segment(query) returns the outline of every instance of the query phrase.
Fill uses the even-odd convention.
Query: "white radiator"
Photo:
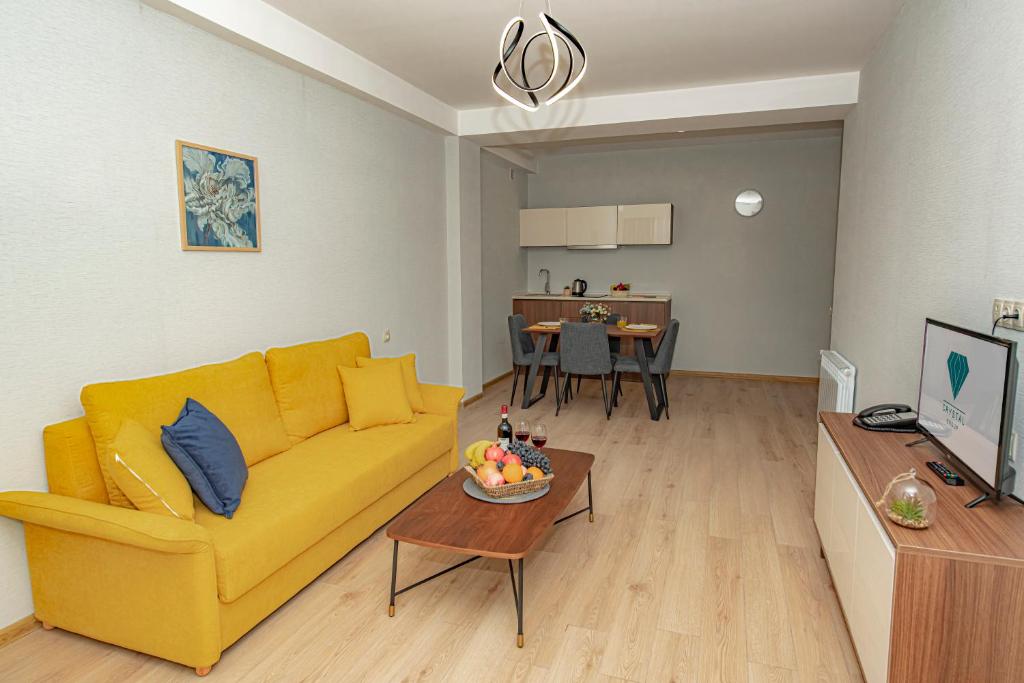
[[[849,361],[836,351],[822,349],[821,354],[819,385],[818,411],[837,412],[852,412],[853,407],[856,373],[856,369]]]

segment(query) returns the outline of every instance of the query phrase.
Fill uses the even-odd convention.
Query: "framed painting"
[[[255,157],[188,142],[176,140],[176,153],[182,249],[200,251],[243,251],[258,252],[262,250],[258,187],[258,163]]]

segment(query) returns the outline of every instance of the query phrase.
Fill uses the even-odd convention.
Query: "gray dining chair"
[[[509,403],[513,404],[520,373],[528,373],[536,352],[532,335],[522,331],[529,325],[523,315],[518,314],[508,316],[508,323],[513,361],[514,377],[511,397]],[[554,369],[556,389],[556,400],[559,396],[560,383],[559,376],[559,352],[543,352],[541,357],[540,366]]]
[[[609,349],[609,339],[606,325],[587,323],[563,323],[561,327],[559,366],[566,375],[585,375],[600,376],[606,419],[610,419],[612,405],[610,399],[606,383],[607,376],[611,375],[613,367]],[[563,392],[556,394],[556,416],[558,415],[561,405],[568,397],[570,383],[567,378]]]
[[[611,358],[613,365],[621,353],[621,339],[617,337],[609,337],[609,349]],[[616,326],[618,321],[622,319],[621,314],[611,312],[605,321],[606,326]],[[582,376],[577,376],[576,393],[579,394]],[[571,377],[567,377],[567,381],[571,381]],[[622,395],[620,386],[619,395]]]
[[[653,382],[657,382],[657,387],[662,398],[666,418],[670,420],[669,411],[669,401],[667,387],[667,378],[670,373],[680,324],[677,319],[672,319],[669,323],[654,356],[648,358],[648,367]],[[628,356],[621,356],[614,362],[613,395],[617,398],[620,385],[621,374],[625,372],[640,373],[639,361],[634,357]]]

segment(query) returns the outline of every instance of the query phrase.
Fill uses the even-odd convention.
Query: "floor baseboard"
[[[819,378],[812,376],[800,376],[778,375],[747,373],[736,373],[709,371],[688,370],[678,370],[672,369],[671,375],[738,380],[763,381],[815,384],[819,383]]]
[[[501,382],[509,377],[514,373],[510,370],[489,380],[482,385],[482,391],[474,395],[463,400],[462,404],[464,408],[481,399],[487,389]]]
[[[40,626],[40,622],[36,620],[33,615],[29,615],[1,629],[0,630],[0,648],[15,641],[28,634]]]

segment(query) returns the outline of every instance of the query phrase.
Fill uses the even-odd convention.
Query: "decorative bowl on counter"
[[[619,283],[610,287],[611,297],[622,298],[629,296],[630,291],[630,283],[619,282]]]

